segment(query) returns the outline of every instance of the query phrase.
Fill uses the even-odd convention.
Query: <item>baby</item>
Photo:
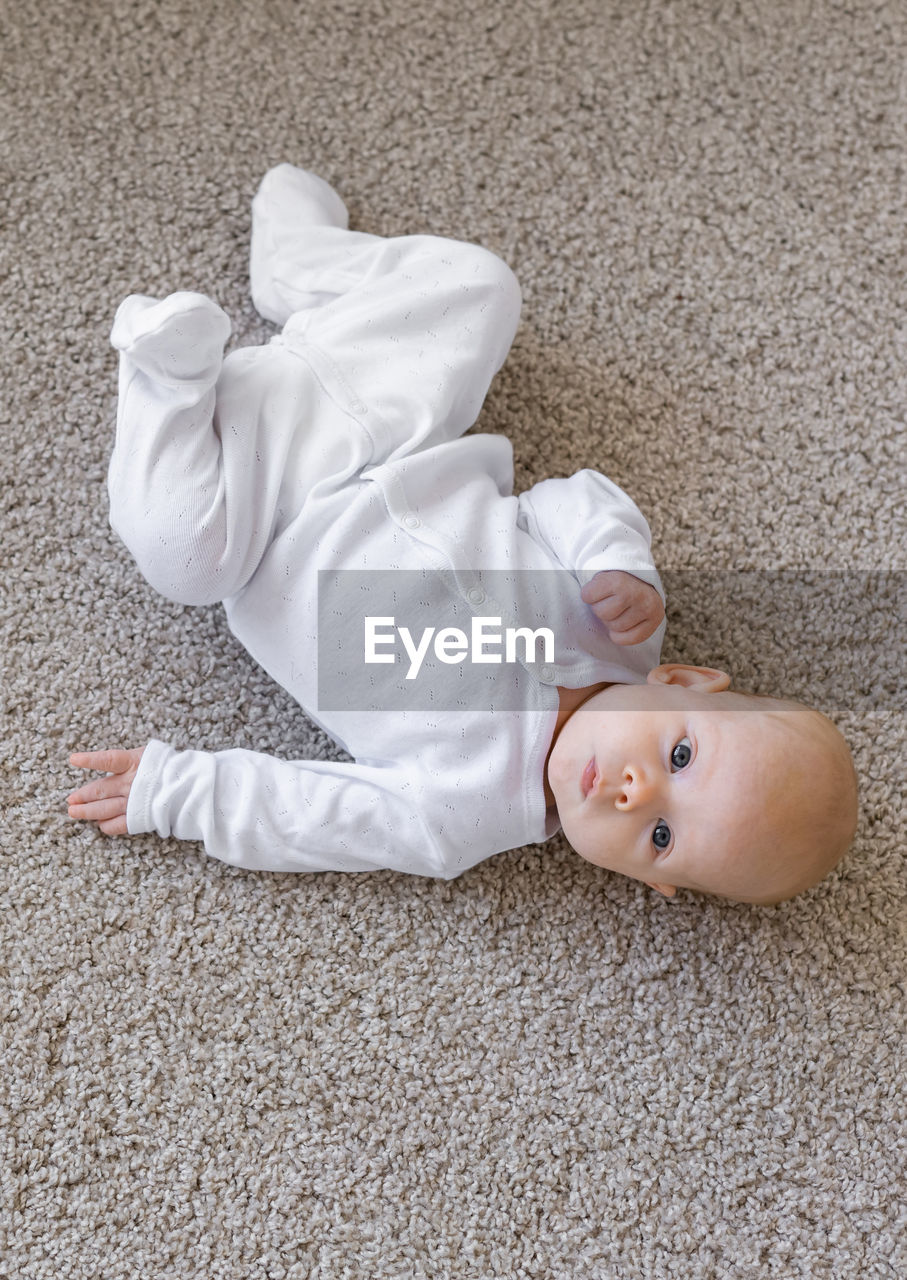
[[[803,705],[731,692],[727,674],[711,669],[659,663],[665,609],[647,524],[626,493],[594,471],[546,481],[514,497],[512,451],[506,439],[468,431],[512,342],[520,311],[519,287],[506,265],[482,247],[426,236],[383,238],[350,231],[343,201],[322,179],[286,164],[267,173],[252,204],[251,288],[259,313],[284,328],[269,344],[222,355],[231,327],[222,309],[198,293],[177,293],[161,301],[134,295],[121,304],[110,336],[120,355],[117,437],[109,472],[111,522],[156,590],[187,605],[223,601],[230,627],[252,655],[356,761],[286,761],[251,751],[181,752],[155,740],[140,749],[75,753],[72,765],[105,772],[69,795],[69,813],[111,834],[150,832],[203,842],[209,854],[238,866],[279,871],[395,869],[449,878],[497,852],[547,840],[560,828],[580,856],[672,895],[679,886],[753,903],[775,903],[810,887],[835,866],[854,836],[857,790],[849,750],[830,720]],[[433,623],[418,638],[400,619]]]

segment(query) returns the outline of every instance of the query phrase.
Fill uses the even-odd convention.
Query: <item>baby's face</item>
[[[760,708],[759,702],[728,692],[705,692],[669,685],[612,685],[581,706],[563,725],[549,756],[547,775],[564,832],[573,848],[589,861],[671,892],[675,886],[735,897],[767,896],[772,887],[762,880],[771,877],[789,815],[795,824],[796,801],[790,783],[791,738],[774,713]]]

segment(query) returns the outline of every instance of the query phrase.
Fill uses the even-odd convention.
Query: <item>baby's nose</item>
[[[615,799],[615,805],[618,809],[629,810],[648,801],[651,797],[653,789],[653,781],[639,765],[628,764],[623,768],[621,780],[617,788]]]

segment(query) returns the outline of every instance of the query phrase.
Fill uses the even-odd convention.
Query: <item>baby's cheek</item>
[[[586,824],[575,825],[568,816],[567,822],[562,823],[562,831],[570,847],[582,858],[596,867],[608,869],[612,867],[613,857],[609,842],[602,839],[595,829]]]
[[[569,784],[574,771],[570,754],[557,743],[548,760],[547,775],[549,784],[559,806],[562,804],[566,805],[569,799]]]

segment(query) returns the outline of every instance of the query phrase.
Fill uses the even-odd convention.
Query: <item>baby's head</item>
[[[857,788],[850,752],[836,727],[822,714],[801,704],[733,692],[726,673],[668,663],[651,672],[645,685],[611,685],[582,704],[563,724],[548,755],[547,776],[566,838],[580,855],[598,865],[636,878],[669,895],[681,886],[749,903],[770,904],[792,897],[817,883],[839,862],[853,838],[857,814]]]

